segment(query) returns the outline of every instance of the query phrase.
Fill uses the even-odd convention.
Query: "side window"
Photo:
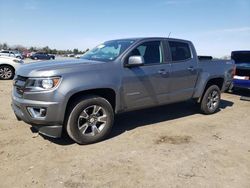
[[[179,61],[186,60],[191,58],[191,53],[190,48],[188,43],[181,42],[169,41],[169,44],[171,52],[172,57],[172,61]]]
[[[149,41],[151,42],[147,42],[143,43],[131,51],[129,56],[142,56],[144,59],[144,63],[147,64],[152,64],[161,63],[163,62],[162,51],[162,46],[160,41]]]

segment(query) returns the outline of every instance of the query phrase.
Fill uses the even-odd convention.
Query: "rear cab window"
[[[167,42],[169,43],[170,52],[172,57],[172,61],[174,62],[183,61],[190,59],[192,57],[190,47],[188,43],[184,42],[172,41]]]

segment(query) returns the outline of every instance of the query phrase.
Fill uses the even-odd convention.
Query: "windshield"
[[[236,65],[238,63],[250,63],[250,50],[249,52],[245,51],[247,52],[232,52],[231,58],[235,61]]]
[[[85,53],[81,58],[90,60],[107,61],[112,61],[114,60],[121,54],[130,46],[134,43],[134,40],[114,40],[112,41],[108,41],[104,43],[99,45],[93,49]]]

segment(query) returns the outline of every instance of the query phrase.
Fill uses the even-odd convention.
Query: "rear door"
[[[191,98],[193,94],[198,74],[197,65],[197,60],[193,57],[197,54],[192,54],[191,45],[187,42],[178,41],[174,40],[173,41],[169,40],[168,43],[169,49],[171,56],[171,60],[170,89],[171,94],[170,98],[171,102],[186,100]]]
[[[136,47],[128,54],[127,59],[131,56],[137,55],[144,57],[145,64],[141,66],[135,67],[124,67],[123,82],[122,80],[124,98],[124,102],[125,108],[131,109],[135,109],[167,103],[168,99],[169,87],[169,77],[170,65],[167,61],[164,55],[164,44],[162,40],[155,40],[151,41],[143,42]]]

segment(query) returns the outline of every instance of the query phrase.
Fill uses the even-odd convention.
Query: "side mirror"
[[[141,56],[130,56],[128,60],[128,62],[126,66],[129,67],[140,66],[144,64],[144,58]]]

